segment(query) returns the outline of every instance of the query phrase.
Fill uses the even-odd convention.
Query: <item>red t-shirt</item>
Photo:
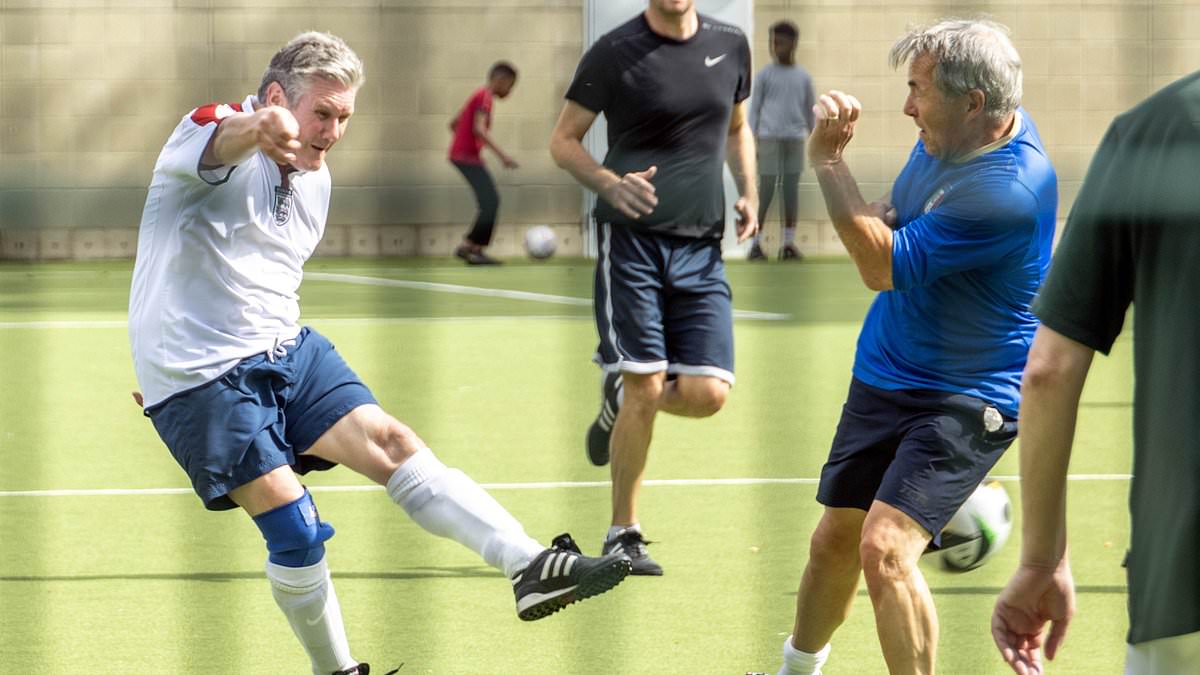
[[[464,105],[455,122],[453,138],[449,153],[450,161],[479,165],[483,164],[481,154],[484,144],[482,139],[476,136],[474,129],[474,121],[477,110],[485,113],[485,128],[490,130],[493,96],[487,86],[482,86],[471,95]]]

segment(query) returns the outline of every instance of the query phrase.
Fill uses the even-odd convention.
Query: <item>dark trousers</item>
[[[500,199],[494,182],[490,174],[484,166],[457,162],[451,163],[461,172],[473,190],[478,206],[477,216],[472,228],[467,235],[467,239],[480,246],[486,246],[490,243],[497,215]]]
[[[782,183],[784,222],[785,226],[795,226],[798,214],[798,189],[800,173],[779,175],[761,175],[759,181],[759,194],[760,202],[758,215],[760,228],[764,222],[773,198],[777,181]]]

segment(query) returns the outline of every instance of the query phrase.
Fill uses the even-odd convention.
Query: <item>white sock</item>
[[[785,642],[783,650],[784,656],[784,663],[778,675],[821,675],[821,669],[828,658],[832,646],[828,643],[819,651],[815,653],[809,653],[796,649],[792,643],[792,636],[789,635]]]
[[[786,246],[793,245],[795,240],[796,228],[791,228],[783,227],[783,245]]]
[[[283,612],[310,659],[314,675],[325,675],[357,665],[350,652],[338,601],[331,580],[326,560],[322,558],[318,563],[307,567],[289,567],[266,562],[266,575],[270,581],[275,602]]]
[[[627,526],[611,525],[607,533],[605,540],[610,541],[626,531],[632,531],[641,532],[640,525],[641,524],[635,523]]]
[[[457,541],[477,553],[490,565],[501,570],[510,577],[527,566],[529,562],[546,548],[525,533],[522,525],[474,481],[459,470],[447,467],[426,447],[408,459],[393,473],[387,484],[387,491],[393,501],[403,508],[416,523],[431,533]]]

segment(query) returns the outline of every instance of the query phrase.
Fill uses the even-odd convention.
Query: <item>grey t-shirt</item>
[[[815,103],[812,80],[806,69],[798,65],[789,66],[773,63],[763,68],[754,80],[751,98],[751,128],[758,139],[806,139],[814,124],[812,107]]]

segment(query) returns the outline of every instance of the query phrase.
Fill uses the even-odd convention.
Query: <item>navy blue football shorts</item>
[[[227,493],[283,465],[291,465],[297,473],[329,469],[336,465],[319,457],[302,454],[342,417],[360,405],[377,403],[374,397],[325,337],[305,326],[294,343],[284,343],[286,355],[269,359],[265,353],[244,359],[216,380],[173,396],[146,412],[165,444],[188,475],[198,496],[211,511],[237,508]]]
[[[941,530],[990,471],[1017,435],[1017,420],[1001,414],[991,403],[968,395],[926,390],[882,390],[853,378],[828,459],[821,472],[817,501],[826,506],[868,510],[876,499],[905,512],[932,535],[936,546]]]
[[[595,273],[594,312],[600,340],[594,360],[606,370],[646,374],[660,372],[715,377],[734,384],[734,360],[731,291],[725,275],[719,240],[676,237],[636,231],[623,225],[599,224],[599,254]]]

